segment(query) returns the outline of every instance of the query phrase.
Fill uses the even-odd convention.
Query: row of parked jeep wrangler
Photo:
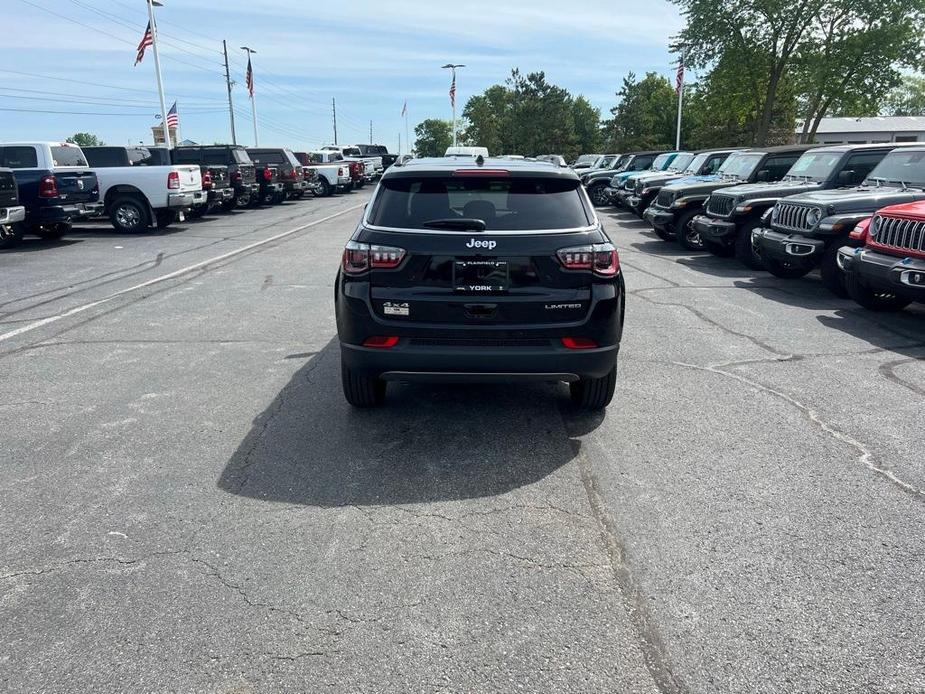
[[[322,197],[354,190],[378,179],[396,157],[384,153],[366,154],[357,146],[350,148],[328,147],[316,152],[296,152],[283,148],[246,148],[239,146],[183,146],[172,149],[139,147],[81,147],[67,142],[0,142],[0,249],[13,247],[28,233],[47,239],[58,239],[67,234],[75,223],[107,217],[115,229],[126,234],[153,228],[163,229],[178,220],[195,219],[214,212],[276,204],[310,195]]]
[[[612,205],[631,211],[648,222],[659,237],[689,250],[706,250],[718,256],[734,258],[753,270],[765,270],[782,279],[802,278],[818,267],[822,281],[836,296],[853,299],[871,310],[896,311],[916,301],[925,303],[925,145],[884,143],[856,145],[799,145],[746,149],[724,149],[693,152],[638,152],[604,157],[596,169],[586,170],[580,176],[594,205]]]

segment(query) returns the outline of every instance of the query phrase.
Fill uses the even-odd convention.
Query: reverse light
[[[180,190],[180,182],[179,173],[175,171],[171,171],[168,175],[167,182],[167,186],[168,190]]]
[[[39,190],[38,195],[42,198],[54,198],[58,196],[58,192],[56,180],[53,175],[49,175],[42,178],[39,183]]]
[[[396,247],[373,245],[349,241],[345,247],[342,259],[342,267],[344,272],[349,275],[356,275],[364,273],[371,269],[393,269],[398,267],[402,262],[406,254],[406,250]]]
[[[591,270],[597,275],[605,277],[615,276],[620,269],[619,255],[615,247],[609,243],[603,243],[562,249],[557,252],[558,259],[567,270]]]
[[[588,349],[594,349],[598,347],[598,344],[592,339],[584,337],[564,337],[560,339],[564,347],[575,350]]]
[[[399,337],[395,336],[372,336],[365,339],[363,343],[363,347],[378,348],[391,348],[397,345],[399,341]]]

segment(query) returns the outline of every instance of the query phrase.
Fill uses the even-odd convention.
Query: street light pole
[[[253,88],[253,68],[251,60],[251,55],[256,53],[256,51],[246,46],[241,46],[240,49],[246,51],[248,55],[248,64],[250,72],[250,82],[248,86],[252,108],[252,112],[254,135],[254,146],[259,148],[257,117],[256,106]]]
[[[450,92],[452,111],[453,146],[457,147],[457,130],[456,107],[456,70],[467,66],[463,64],[447,64],[441,67],[444,69],[450,69],[452,74],[452,84]]]
[[[149,21],[151,27],[152,47],[154,58],[157,85],[161,109],[162,127],[162,131],[164,135],[164,145],[169,151],[170,147],[170,139],[169,128],[167,124],[167,111],[158,51],[158,32],[155,24],[153,6],[163,6],[158,0],[147,0],[146,3],[148,7]]]

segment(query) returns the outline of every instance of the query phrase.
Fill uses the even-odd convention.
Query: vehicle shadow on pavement
[[[925,306],[913,305],[897,313],[878,313],[858,307],[835,311],[833,315],[818,315],[817,320],[827,328],[838,330],[869,343],[874,347],[921,358],[925,350]]]
[[[232,494],[263,500],[324,507],[352,505],[388,505],[469,499],[499,495],[538,482],[574,459],[579,449],[573,429],[586,431],[600,424],[602,417],[577,419],[565,432],[559,406],[567,410],[567,391],[562,384],[475,385],[417,384],[390,383],[385,407],[368,410],[353,409],[344,401],[340,384],[339,344],[335,338],[300,368],[264,411],[255,418],[250,431],[225,466],[217,487]]]
[[[0,256],[7,255],[13,255],[21,253],[28,253],[42,251],[48,251],[61,248],[82,242],[80,240],[63,238],[65,239],[49,240],[25,237],[16,246],[6,249],[0,249]]]

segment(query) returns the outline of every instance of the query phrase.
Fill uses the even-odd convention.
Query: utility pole
[[[333,126],[334,132],[334,145],[336,146],[338,143],[337,129],[336,108],[336,98],[332,97]]]
[[[683,97],[685,78],[685,68],[686,70],[684,49],[682,48],[677,70],[676,85],[678,100],[677,125],[676,136],[676,150],[680,150],[681,138]]]
[[[254,146],[259,147],[257,116],[255,100],[253,87],[254,81],[251,55],[256,53],[256,51],[246,46],[241,46],[240,49],[246,51],[248,55],[248,89],[252,106],[252,111],[254,134]]]
[[[227,42],[223,39],[223,46],[225,73],[228,97],[228,101],[231,129],[232,142],[235,146],[237,144],[234,112],[233,106],[232,91],[233,84],[230,77],[228,53],[227,48]]]
[[[371,145],[373,142],[373,122],[374,121],[370,120],[369,142]]]
[[[452,120],[453,142],[453,146],[457,147],[457,130],[456,107],[456,88],[457,84],[456,79],[456,69],[466,67],[466,65],[460,64],[447,64],[441,67],[444,69],[450,69],[452,73],[452,81],[451,88],[449,93],[452,107]]]
[[[162,131],[164,135],[164,146],[169,150],[171,146],[170,139],[169,129],[167,125],[167,111],[160,65],[159,58],[157,38],[158,34],[154,18],[154,13],[153,8],[155,0],[147,0],[149,19],[152,35],[152,46],[154,57],[156,77],[161,109],[162,123]]]

